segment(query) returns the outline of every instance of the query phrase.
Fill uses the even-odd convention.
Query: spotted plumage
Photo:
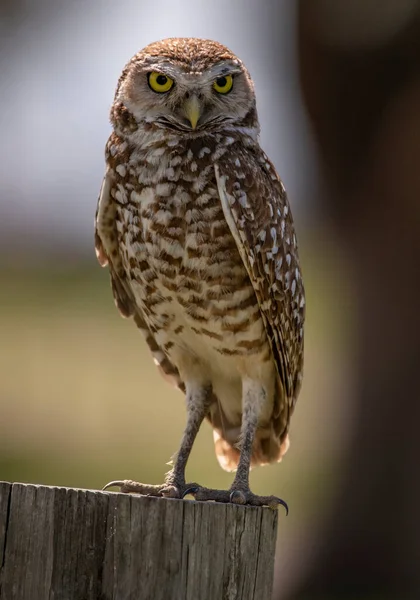
[[[193,39],[171,39],[149,45],[129,62],[120,77],[111,114],[113,130],[106,147],[107,168],[98,203],[95,238],[99,263],[109,267],[116,305],[125,317],[132,316],[146,339],[155,361],[164,376],[186,394],[188,421],[178,456],[162,487],[120,481],[123,491],[182,496],[189,484],[185,483],[185,465],[202,420],[207,417],[213,425],[217,458],[225,469],[238,471],[228,496],[222,491],[193,486],[196,498],[227,500],[257,504],[276,504],[277,498],[253,496],[248,487],[249,466],[280,460],[288,446],[288,428],[302,378],[305,299],[292,217],[284,187],[270,161],[258,145],[259,128],[253,84],[243,63],[225,47],[213,41]]]

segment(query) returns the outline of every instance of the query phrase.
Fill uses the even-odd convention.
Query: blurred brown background
[[[280,494],[292,509],[287,520],[280,511],[275,598],[282,599],[349,598],[408,599],[420,597],[419,437],[420,407],[417,384],[420,350],[419,298],[420,214],[420,21],[418,0],[283,0],[260,2],[256,0],[110,1],[1,0],[0,9],[0,337],[0,479],[95,488],[114,478],[134,478],[159,483],[181,436],[185,415],[182,396],[161,379],[133,322],[122,320],[113,304],[107,273],[96,263],[93,248],[93,217],[104,168],[103,149],[109,131],[108,112],[119,73],[132,54],[153,40],[175,35],[216,38],[241,56],[255,80],[262,131],[262,145],[276,165],[288,190],[298,230],[307,294],[306,366],[303,390],[292,422],[290,450],[282,464],[255,470],[250,477],[254,492]],[[226,488],[232,480],[216,464],[210,427],[204,425],[189,464],[190,479]]]

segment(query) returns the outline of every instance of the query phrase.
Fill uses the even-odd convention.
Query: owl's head
[[[194,137],[212,132],[245,129],[258,135],[258,123],[254,87],[248,72],[242,63],[232,52],[222,45],[214,41],[192,38],[171,38],[149,45],[134,56],[126,66],[118,83],[111,118],[115,127],[121,124],[121,119],[125,120],[130,128],[135,128],[139,124],[152,126]]]

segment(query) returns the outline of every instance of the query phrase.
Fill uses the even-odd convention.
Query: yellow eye
[[[232,75],[228,75],[217,78],[213,84],[213,88],[219,93],[224,94],[226,94],[231,91],[231,90],[233,86],[233,79]]]
[[[157,72],[152,72],[148,74],[148,80],[149,86],[154,92],[161,93],[165,93],[169,91],[172,87],[174,83],[172,79],[165,75],[161,73]]]

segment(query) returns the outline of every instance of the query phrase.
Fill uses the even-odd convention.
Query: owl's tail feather
[[[216,456],[221,467],[227,471],[235,471],[238,465],[240,453],[240,423],[231,423],[227,420],[226,415],[221,413],[221,408],[219,403],[213,405],[209,418],[214,430],[213,432],[214,438]],[[280,434],[278,425],[280,425],[278,419],[274,418],[264,427],[259,427],[255,435],[251,459],[251,467],[260,466],[275,462],[280,462],[287,451],[289,446],[288,427],[284,428]]]
[[[282,441],[266,429],[262,429],[257,432],[254,442],[251,460],[251,468],[281,461],[289,446],[289,438],[287,434]],[[235,471],[238,465],[240,453],[238,445],[239,437],[233,442],[229,441],[222,436],[220,431],[214,429],[214,437],[216,456],[221,467],[227,471]]]

